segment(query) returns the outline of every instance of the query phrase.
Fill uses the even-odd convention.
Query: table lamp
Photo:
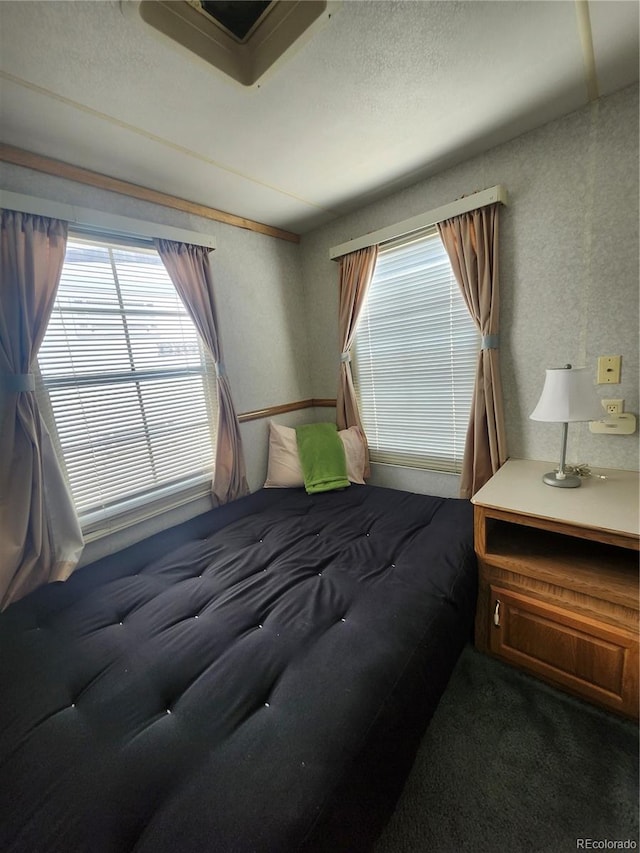
[[[604,416],[600,400],[595,391],[587,368],[573,368],[569,363],[564,368],[547,369],[545,381],[540,398],[530,418],[538,421],[563,423],[560,466],[558,470],[544,474],[543,481],[548,485],[564,488],[574,488],[582,485],[579,477],[565,472],[565,461],[568,427],[568,422],[575,422],[599,420]]]

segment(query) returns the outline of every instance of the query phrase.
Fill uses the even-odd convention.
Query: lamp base
[[[552,486],[563,488],[575,488],[581,486],[581,481],[579,477],[574,475],[566,474],[559,478],[559,472],[554,471],[544,474],[542,479],[545,484]]]

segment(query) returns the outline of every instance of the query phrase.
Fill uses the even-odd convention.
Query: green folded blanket
[[[318,423],[296,427],[296,433],[298,452],[306,491],[310,494],[344,488],[350,485],[347,475],[346,461],[344,448],[335,425],[330,423]]]

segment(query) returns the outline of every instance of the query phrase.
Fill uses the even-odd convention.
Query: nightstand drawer
[[[489,605],[490,610],[489,647],[491,653],[519,667],[575,693],[619,712],[633,716],[638,715],[638,637],[632,632],[597,620],[492,584],[490,588]]]

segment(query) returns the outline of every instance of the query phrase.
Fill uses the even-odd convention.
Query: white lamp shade
[[[545,382],[539,401],[530,416],[533,420],[549,422],[571,422],[601,420],[604,415],[600,400],[595,391],[588,368],[558,368],[546,370]]]

